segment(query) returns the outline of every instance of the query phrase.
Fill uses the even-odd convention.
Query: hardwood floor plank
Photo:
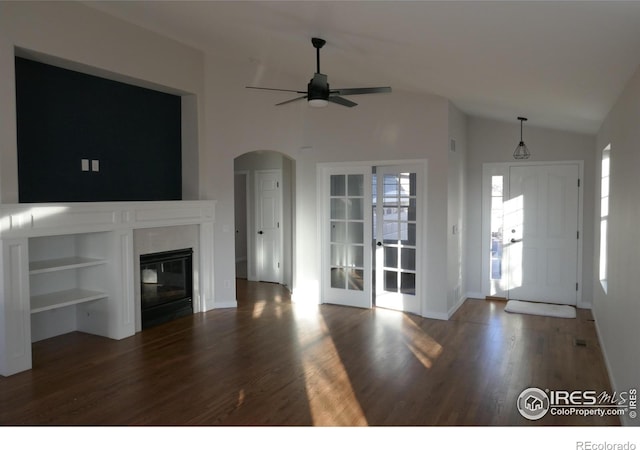
[[[524,388],[611,391],[590,311],[579,310],[577,319],[562,319],[504,313],[504,301],[467,300],[450,321],[433,320],[383,309],[367,310],[326,305],[311,310],[292,304],[287,290],[279,285],[238,280],[238,308],[212,311],[183,318],[145,330],[120,342],[76,332],[33,344],[33,370],[0,379],[0,425],[257,425],[332,426],[385,425],[389,426],[464,425],[619,425],[616,417],[546,416],[536,422],[523,418],[516,409],[516,399]],[[576,346],[576,339],[583,339],[587,346]]]

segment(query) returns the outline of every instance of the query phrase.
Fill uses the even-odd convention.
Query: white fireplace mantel
[[[0,257],[0,375],[6,376],[32,368],[31,345],[36,335],[43,335],[36,328],[45,327],[49,335],[54,327],[51,322],[72,322],[77,330],[116,339],[121,339],[133,335],[136,329],[133,230],[189,225],[197,225],[199,230],[199,273],[197,290],[200,298],[194,298],[194,313],[213,308],[213,238],[215,215],[215,201],[159,201],[152,202],[49,203],[43,204],[0,204],[0,239],[2,250]]]

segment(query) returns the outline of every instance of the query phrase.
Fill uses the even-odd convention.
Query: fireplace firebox
[[[193,313],[193,279],[192,260],[193,250],[190,248],[149,254],[140,255],[141,305],[141,316],[143,329],[164,323]]]

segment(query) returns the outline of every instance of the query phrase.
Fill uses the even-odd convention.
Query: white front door
[[[258,281],[282,283],[281,254],[281,174],[280,170],[256,171],[256,275]]]
[[[374,203],[375,225],[374,235],[376,243],[375,258],[376,263],[375,280],[375,302],[376,306],[421,314],[420,297],[417,293],[419,285],[419,258],[421,246],[421,227],[419,203],[422,199],[419,195],[421,180],[414,166],[385,166],[376,168],[375,182],[376,194]]]
[[[576,305],[578,285],[578,260],[579,164],[558,164],[554,165],[526,165],[509,167],[508,195],[504,204],[504,229],[502,235],[508,292],[508,298],[530,301]]]
[[[371,210],[372,199],[371,186],[371,166],[357,167],[324,168],[320,174],[323,209],[322,219],[323,241],[323,301],[328,303],[365,308],[372,308],[371,287],[371,252],[372,235]]]

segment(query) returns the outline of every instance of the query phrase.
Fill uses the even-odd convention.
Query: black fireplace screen
[[[140,256],[141,304],[142,328],[146,328],[178,318],[193,313],[192,296],[193,289],[192,248],[142,255]]]

